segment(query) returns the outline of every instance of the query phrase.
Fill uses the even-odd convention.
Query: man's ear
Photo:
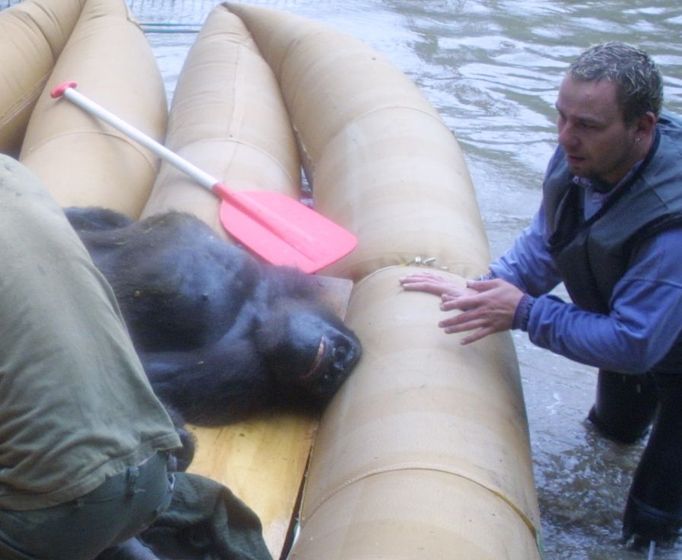
[[[643,135],[649,135],[653,134],[653,130],[658,120],[658,119],[654,113],[650,111],[648,111],[637,119],[636,124],[636,132],[637,132]]]

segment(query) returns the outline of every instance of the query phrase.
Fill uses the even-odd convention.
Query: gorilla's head
[[[291,391],[293,397],[322,403],[328,401],[348,377],[361,356],[361,345],[356,335],[333,313],[320,305],[297,299],[286,298],[278,302],[258,331],[258,346],[282,390]]]

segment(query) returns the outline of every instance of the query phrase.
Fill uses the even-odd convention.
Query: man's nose
[[[570,147],[575,147],[579,143],[579,139],[575,133],[575,130],[570,124],[566,123],[558,127],[558,142],[561,146],[565,148]]]

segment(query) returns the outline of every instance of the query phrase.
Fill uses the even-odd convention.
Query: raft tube
[[[62,50],[72,31],[86,0],[25,0],[0,12],[0,152],[17,158],[30,115]]]
[[[399,277],[421,270],[415,267],[386,267],[367,276],[355,285],[346,321],[364,343],[363,359],[322,417],[315,442],[303,498],[300,534],[290,558],[299,560],[387,558],[405,560],[442,558],[468,560],[539,559],[539,515],[534,486],[526,419],[517,361],[510,336],[492,336],[472,346],[461,347],[458,336],[443,334],[436,325],[441,315],[436,301],[428,294],[400,291]],[[465,279],[451,274],[452,280],[463,284]]]
[[[399,277],[420,269],[396,265],[432,260],[459,281],[486,270],[489,252],[469,174],[456,140],[413,83],[365,44],[315,22],[281,12],[239,4],[229,6],[244,22],[277,77],[304,155],[304,164],[312,184],[316,208],[358,235],[358,249],[327,271],[356,280],[346,321],[360,336],[365,351],[359,364],[323,416],[312,455],[303,498],[300,534],[289,557],[299,560],[457,558],[469,560],[530,559],[541,557],[539,512],[533,478],[527,422],[516,355],[508,332],[462,348],[457,335],[444,335],[436,326],[440,316],[438,297],[401,291]]]
[[[132,17],[124,0],[86,0],[77,22],[51,74],[30,118],[20,154],[20,161],[35,172],[62,206],[106,206],[137,218],[147,200],[158,170],[158,159],[140,145],[63,99],[51,99],[50,90],[65,81],[77,81],[79,91],[155,139],[163,140],[167,119],[167,103],[162,78],[151,48],[144,34]]]
[[[234,190],[265,190],[276,191],[298,199],[301,195],[301,165],[294,135],[277,81],[240,19],[219,5],[210,12],[187,56],[178,78],[169,117],[166,146]],[[215,195],[169,164],[164,162],[143,215],[175,209],[194,213],[223,236],[227,235],[219,220],[218,211],[219,203]]]
[[[467,167],[456,139],[416,85],[383,56],[360,41],[313,21],[276,11],[244,5],[230,4],[230,9],[242,18],[278,79],[300,144],[307,176],[314,189],[315,208],[359,237],[359,247],[347,257],[324,271],[328,274],[357,280],[382,267],[432,259],[436,265],[469,276],[486,271],[489,258],[487,242]]]

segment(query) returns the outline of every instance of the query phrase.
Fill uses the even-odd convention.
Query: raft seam
[[[312,509],[311,513],[302,518],[302,528],[309,518],[313,517],[318,510],[332,497],[349,487],[365,479],[386,473],[404,471],[430,471],[442,473],[454,476],[470,482],[491,493],[505,503],[519,516],[530,532],[534,540],[538,545],[542,557],[542,551],[540,545],[540,530],[536,528],[531,519],[518,507],[509,499],[500,492],[496,490],[476,479],[444,467],[432,466],[426,466],[408,463],[403,465],[398,465],[389,468],[373,469],[347,480],[321,497],[317,505]]]
[[[45,86],[49,77],[49,73],[45,73],[39,80],[37,84],[36,84],[28,90],[28,94],[21,97],[11,105],[9,107],[2,115],[0,122],[0,126],[4,126],[8,124],[19,115],[27,108],[36,103]]]
[[[85,130],[87,131],[75,131],[63,133],[49,138],[30,148],[28,152],[20,155],[20,160],[23,160],[50,143],[58,139],[65,137],[77,135],[94,135],[111,137],[121,141],[130,146],[138,153],[140,154],[153,170],[156,170],[154,163],[158,158],[149,157],[150,152],[141,148],[142,146],[133,141],[134,142],[129,142],[127,137],[121,134],[110,132]]]
[[[440,125],[450,134],[454,136],[452,131],[438,114],[434,114],[424,109],[406,105],[385,105],[383,106],[371,109],[359,115],[348,121],[344,121],[343,125],[331,134],[323,149],[318,153],[324,154],[329,144],[346,130],[365,118],[370,115],[384,111],[398,109],[423,114]],[[300,143],[303,144],[303,149],[306,153],[310,153],[307,147],[308,143],[304,137],[305,135],[301,133],[296,123],[292,121],[292,127],[296,133]],[[313,170],[313,176],[318,162],[309,157]]]
[[[226,144],[233,144],[242,145],[254,149],[257,153],[264,154],[270,161],[274,162],[284,175],[290,179],[290,184],[296,186],[300,192],[301,188],[301,184],[288,173],[285,167],[280,160],[279,160],[268,151],[256,144],[237,139],[229,139],[222,137],[214,137],[212,138],[207,138],[189,143],[181,146],[176,146],[172,148],[175,152],[179,153],[189,147],[202,144],[219,141]]]

